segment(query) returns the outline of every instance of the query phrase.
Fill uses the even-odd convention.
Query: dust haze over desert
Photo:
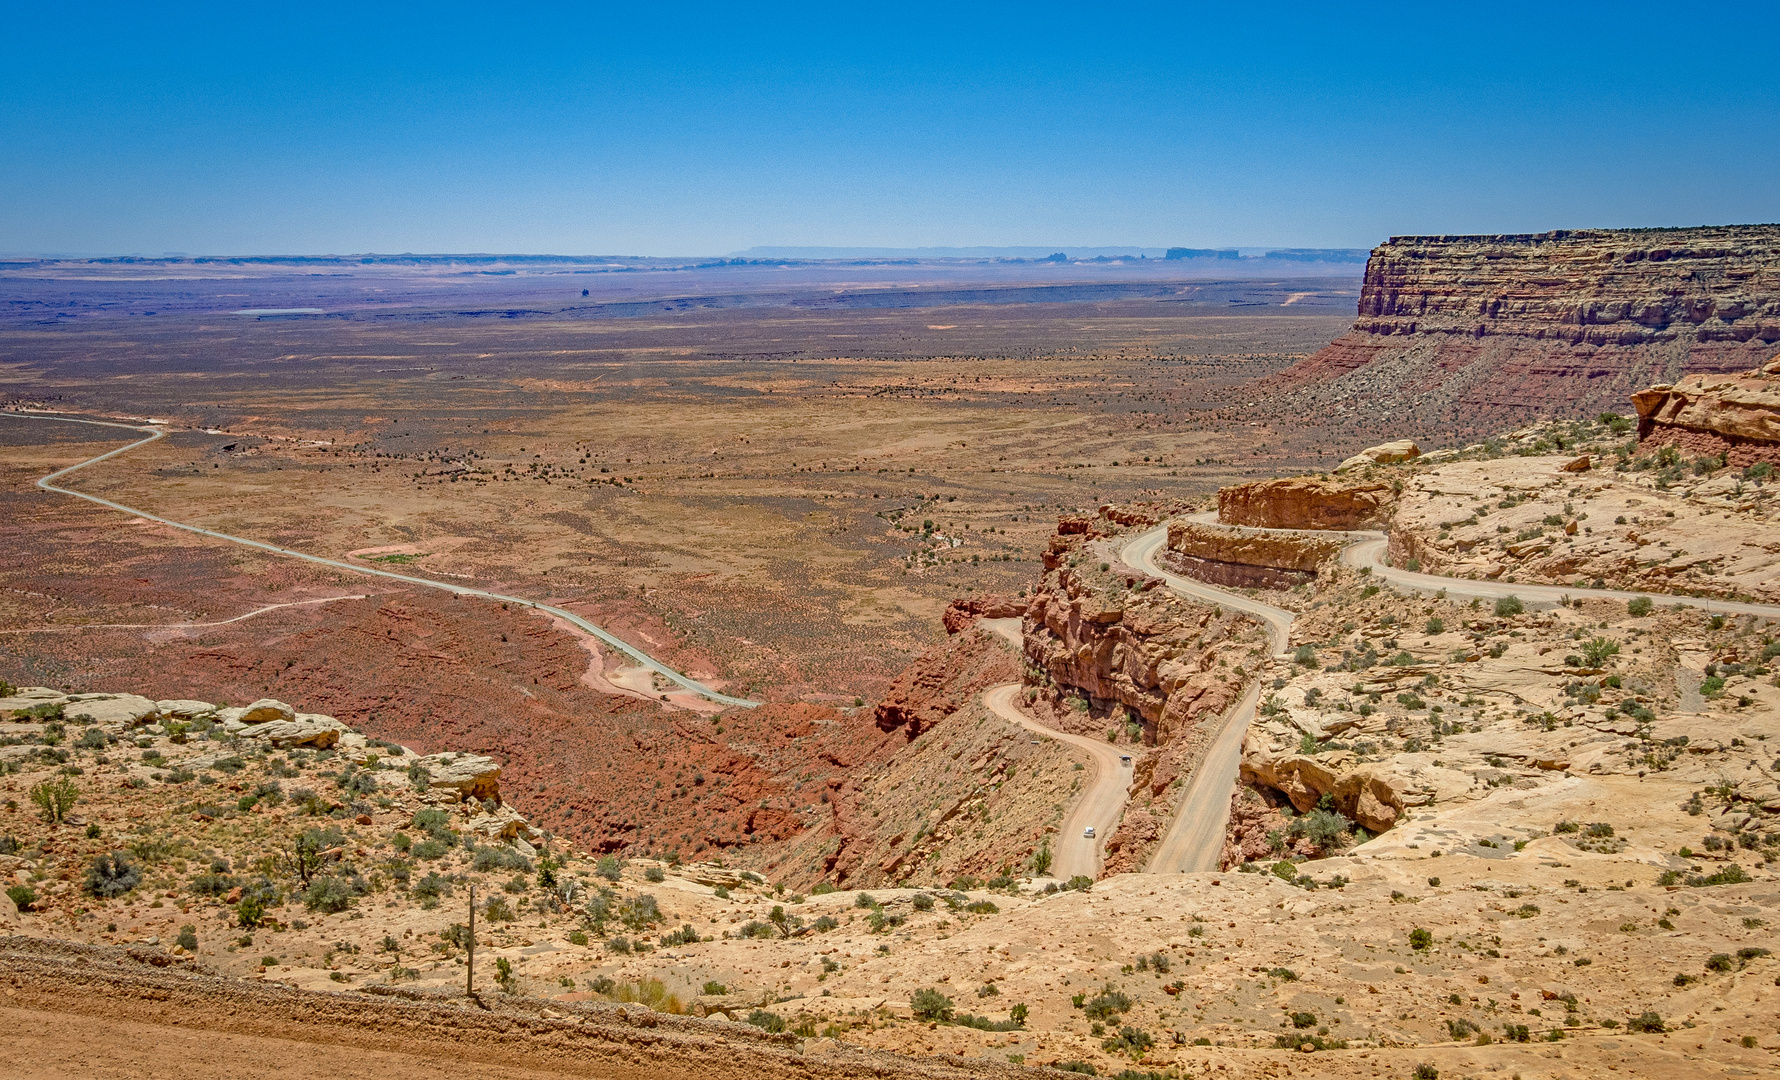
[[[1780,1056],[1780,249],[1780,102],[1770,80],[1670,37],[1664,9],[1061,10],[535,9],[323,10],[302,21],[154,6],[103,9],[84,25],[19,14],[0,133],[0,1055],[16,1077],[311,1076],[1409,1078],[1768,1076]],[[1778,28],[1772,10],[1735,6],[1715,16],[1751,42]]]

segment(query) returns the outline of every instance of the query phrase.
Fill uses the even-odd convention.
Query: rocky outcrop
[[[1318,567],[1338,553],[1342,542],[1336,538],[1303,533],[1259,533],[1189,520],[1170,522],[1167,548],[1162,554],[1162,562],[1177,573],[1208,583],[1234,587],[1288,588],[1316,579]]]
[[[1252,482],[1221,488],[1218,493],[1218,519],[1221,524],[1264,528],[1314,530],[1350,530],[1377,527],[1386,521],[1393,488],[1385,482],[1304,476]]]
[[[417,763],[426,773],[429,790],[451,792],[460,800],[500,800],[499,783],[501,766],[491,758],[473,754],[448,752],[420,757]]]
[[[245,707],[220,709],[217,713],[218,719],[225,724],[234,723],[249,726],[275,721],[294,721],[296,716],[294,709],[286,703],[272,699],[260,699]]]
[[[953,599],[942,615],[942,622],[948,634],[956,634],[974,624],[980,619],[1020,618],[1025,614],[1028,604],[1027,600],[990,595]]]
[[[1733,466],[1746,467],[1761,461],[1780,465],[1780,356],[1762,368],[1734,376],[1690,375],[1673,384],[1659,385],[1633,395],[1641,442],[1657,446],[1671,444],[1694,456],[1722,456]]]
[[[926,651],[898,676],[872,713],[877,728],[885,733],[900,731],[910,741],[955,712],[973,696],[994,683],[1009,681],[1014,671],[1005,647],[985,632],[960,635],[942,646]]]
[[[1413,440],[1404,439],[1391,441],[1365,449],[1343,461],[1336,469],[1338,473],[1352,469],[1375,464],[1390,464],[1415,459],[1422,452]]]
[[[1407,807],[1426,804],[1431,796],[1415,787],[1412,781],[1383,764],[1359,764],[1353,753],[1340,750],[1309,755],[1283,750],[1270,740],[1266,731],[1258,728],[1245,735],[1240,777],[1246,782],[1263,785],[1282,793],[1299,812],[1310,811],[1326,795],[1331,797],[1336,810],[1370,832],[1379,833],[1393,826]]]
[[[1277,377],[1299,407],[1339,423],[1392,417],[1426,431],[1481,433],[1504,422],[1539,414],[1583,416],[1622,408],[1632,392],[1654,383],[1673,383],[1686,372],[1738,372],[1765,361],[1780,341],[1780,226],[1731,226],[1687,229],[1581,230],[1525,235],[1393,237],[1370,255],[1355,326],[1334,343]]]

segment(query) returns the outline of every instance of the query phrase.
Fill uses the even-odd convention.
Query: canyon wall
[[[1298,412],[1313,411],[1331,423],[1394,421],[1402,431],[1478,436],[1531,415],[1580,416],[1608,410],[1626,413],[1632,392],[1654,383],[1672,383],[1687,373],[1729,373],[1757,367],[1780,345],[1780,225],[1629,230],[1578,230],[1522,235],[1393,237],[1370,255],[1355,326],[1336,341],[1274,380]]]
[[[1780,356],[1761,369],[1734,376],[1692,375],[1673,385],[1656,386],[1634,395],[1640,441],[1652,445],[1674,445],[1691,456],[1722,456],[1729,466],[1748,467],[1761,462],[1780,466]]]

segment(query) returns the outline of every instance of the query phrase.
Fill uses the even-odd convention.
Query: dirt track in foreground
[[[1018,1070],[983,1062],[927,1063],[788,1035],[772,1036],[751,1027],[653,1013],[640,1006],[557,1004],[548,1017],[541,1001],[488,994],[482,1009],[464,1000],[424,994],[385,996],[316,993],[221,977],[158,953],[13,937],[0,940],[0,1072],[13,1077],[220,1077],[435,1078],[443,1073],[459,1076],[645,1078],[811,1078],[909,1077],[936,1080],[1013,1076]]]

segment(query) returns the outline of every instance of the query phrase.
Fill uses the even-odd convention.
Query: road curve
[[[28,413],[4,412],[0,416],[84,424],[148,433],[147,437],[37,479],[36,486],[46,491],[72,496],[118,511],[192,533],[365,576],[376,577],[449,592],[456,595],[516,604],[560,617],[635,661],[641,666],[702,697],[730,706],[753,708],[763,703],[729,696],[672,669],[592,623],[565,609],[517,597],[335,560],[187,524],[83,492],[55,486],[55,480],[162,438],[166,432],[155,427]]]
[[[1165,835],[1144,869],[1149,873],[1169,873],[1217,869],[1229,815],[1231,793],[1238,777],[1243,739],[1256,713],[1260,685],[1257,679],[1234,708],[1227,713],[1219,733],[1187,784]],[[1237,610],[1260,619],[1267,628],[1276,659],[1287,654],[1294,614],[1251,598],[1168,572],[1156,563],[1155,556],[1167,539],[1166,524],[1135,536],[1122,547],[1120,557],[1129,567],[1162,578],[1172,591]]]
[[[1093,759],[1093,772],[1088,785],[1064,819],[1053,854],[1051,875],[1066,879],[1079,875],[1097,879],[1102,864],[1104,840],[1117,824],[1125,804],[1131,781],[1131,767],[1120,762],[1125,753],[1115,745],[1089,737],[1061,732],[1038,723],[1019,709],[1016,699],[1021,684],[1006,684],[984,691],[983,703],[996,715],[1039,735],[1067,742],[1088,752]],[[1092,825],[1098,834],[1092,839],[1085,838],[1082,832]]]
[[[1291,612],[1223,589],[1174,574],[1155,563],[1155,556],[1166,543],[1168,527],[1164,524],[1133,537],[1121,549],[1120,558],[1127,565],[1146,574],[1162,578],[1173,592],[1237,610],[1261,620],[1267,627],[1274,653],[1279,656],[1286,652],[1295,615]]]

